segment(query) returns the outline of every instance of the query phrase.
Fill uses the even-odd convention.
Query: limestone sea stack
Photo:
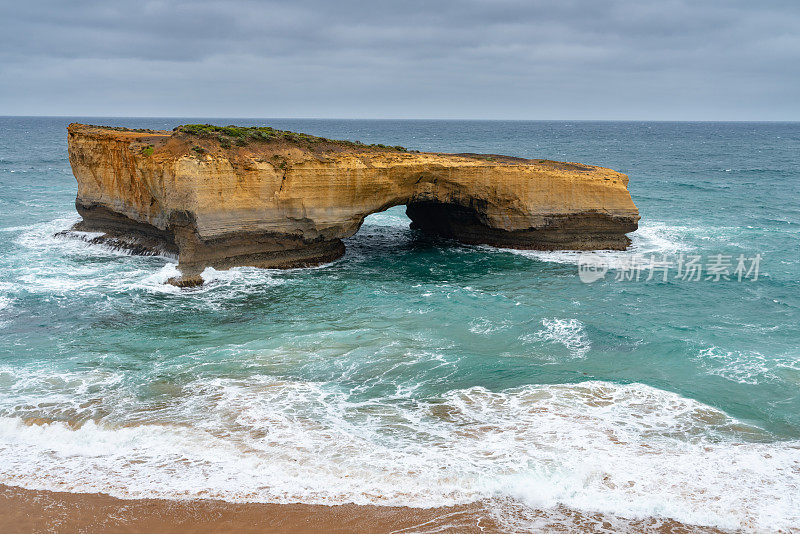
[[[181,278],[172,282],[182,286],[203,282],[200,274],[207,265],[221,270],[236,266],[287,268],[314,265],[334,260],[344,253],[343,239],[356,233],[367,215],[404,204],[413,228],[466,243],[525,249],[554,250],[624,249],[631,243],[626,234],[637,230],[639,215],[627,189],[627,175],[597,166],[494,155],[421,153],[393,147],[332,140],[269,128],[250,128],[186,125],[171,131],[138,130],[71,124],[68,128],[69,159],[78,184],[76,207],[83,220],[76,225],[77,230],[101,232],[116,244],[125,243],[138,250],[160,250],[178,255]]]

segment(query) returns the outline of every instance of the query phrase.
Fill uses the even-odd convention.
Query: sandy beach
[[[164,534],[185,532],[246,533],[288,533],[301,534],[322,532],[333,533],[357,532],[368,533],[431,533],[435,532],[484,533],[512,532],[533,527],[537,532],[602,532],[607,531],[650,532],[662,534],[701,533],[718,533],[723,531],[654,518],[628,520],[561,509],[554,512],[528,512],[517,527],[499,524],[492,516],[492,504],[488,502],[441,508],[419,508],[347,505],[333,506],[295,504],[231,503],[213,500],[174,501],[157,499],[124,500],[101,494],[84,494],[30,490],[0,484],[0,531],[7,534],[41,532],[78,533],[107,532],[147,532],[151,534]]]
[[[0,531],[5,533],[28,532],[145,532],[153,534],[206,531],[248,533],[290,532],[299,534],[321,532],[393,532],[439,530],[444,527],[465,532],[497,531],[498,526],[481,517],[481,508],[471,506],[431,509],[351,505],[331,506],[296,504],[240,504],[211,500],[174,501],[154,499],[122,500],[103,494],[83,494],[29,490],[8,486],[0,486]]]

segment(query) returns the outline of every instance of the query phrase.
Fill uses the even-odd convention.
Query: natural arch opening
[[[410,200],[403,204],[392,205],[382,210],[374,212],[365,217],[354,235],[358,235],[366,227],[391,227],[421,231],[427,235],[452,239],[469,244],[487,243],[487,239],[500,244],[504,241],[500,235],[492,235],[491,229],[481,222],[477,210],[458,205],[433,201],[418,201]]]

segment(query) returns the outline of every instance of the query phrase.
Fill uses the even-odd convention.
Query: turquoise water
[[[746,529],[800,528],[800,123],[681,123],[275,120],[213,120],[217,123],[262,124],[330,137],[402,145],[423,151],[482,152],[593,163],[625,172],[642,218],[631,251],[603,254],[612,269],[606,279],[587,285],[578,278],[576,254],[500,250],[429,239],[410,230],[402,206],[369,217],[338,262],[312,269],[206,271],[207,285],[187,292],[162,283],[176,272],[172,258],[131,256],[73,238],[52,237],[79,219],[73,208],[76,186],[66,155],[66,124],[73,121],[164,129],[199,119],[0,118],[0,455],[0,482],[35,488],[104,492],[123,497],[213,497],[236,501],[393,504],[435,506],[489,499],[511,506],[548,509],[560,505],[624,517],[661,516],[694,523]],[[613,274],[634,254],[762,256],[757,281],[615,281]]]

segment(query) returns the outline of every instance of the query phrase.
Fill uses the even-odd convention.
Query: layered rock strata
[[[627,175],[597,166],[491,155],[408,152],[401,148],[330,140],[264,128],[188,126],[171,131],[132,130],[72,124],[68,127],[69,160],[78,183],[76,207],[83,219],[76,229],[104,232],[109,239],[178,255],[181,278],[172,282],[183,286],[201,282],[200,273],[206,266],[222,269],[243,265],[270,268],[309,266],[334,260],[344,253],[343,239],[354,234],[368,215],[398,205],[406,205],[412,228],[468,243],[527,249],[556,250],[624,249],[631,243],[626,234],[637,229],[639,215],[627,189]]]

